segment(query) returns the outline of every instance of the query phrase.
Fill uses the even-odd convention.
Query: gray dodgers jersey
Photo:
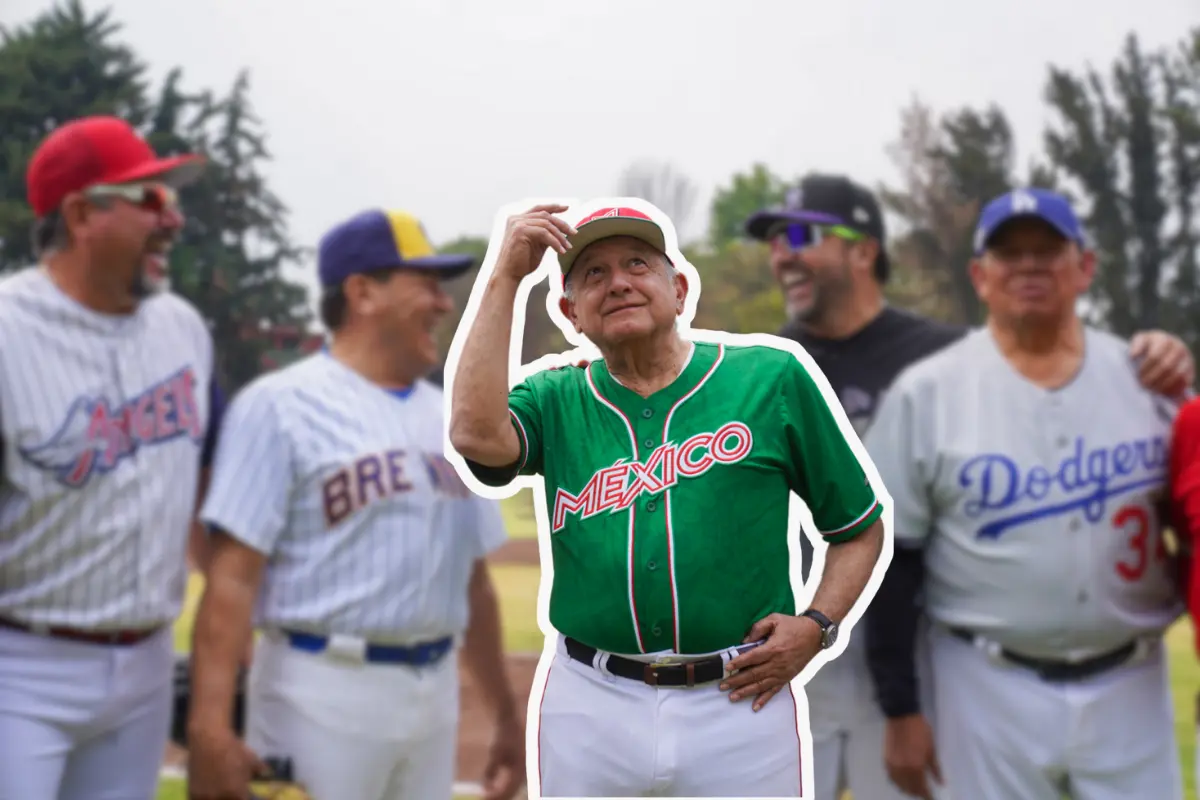
[[[864,443],[894,501],[896,546],[923,544],[926,550],[925,610],[934,621],[974,630],[1029,655],[1058,658],[1093,654],[1118,647],[1137,634],[1162,632],[1182,611],[1162,544],[1162,525],[1156,507],[1164,490],[1173,407],[1140,386],[1124,340],[1089,328],[1082,370],[1068,386],[1051,392],[1026,381],[1004,358],[985,328],[903,372],[884,400]]]
[[[94,313],[61,292],[45,272],[36,266],[0,279],[0,433],[4,476],[0,488],[0,614],[26,622],[92,628],[130,628],[172,623],[180,611],[186,578],[186,544],[196,505],[201,457],[209,425],[213,362],[212,339],[199,313],[177,295],[163,294],[144,300],[131,316]]]
[[[267,555],[268,564],[256,611],[256,625],[267,628],[361,636],[379,642],[413,643],[461,633],[469,620],[467,589],[474,562],[499,546],[507,539],[497,502],[473,495],[444,455],[443,391],[423,379],[403,395],[376,386],[323,351],[253,381],[231,401],[221,431],[208,496],[201,514],[203,521]]]

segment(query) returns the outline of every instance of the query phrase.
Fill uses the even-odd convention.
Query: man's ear
[[[86,199],[80,193],[70,193],[63,201],[58,210],[62,220],[62,224],[72,237],[86,225],[92,209]]]
[[[577,333],[582,333],[578,324],[573,302],[564,295],[559,298],[559,307],[561,312],[566,319],[571,322]]]
[[[674,277],[677,301],[676,308],[677,315],[683,313],[688,293],[690,289],[687,278],[682,272],[677,271]]]

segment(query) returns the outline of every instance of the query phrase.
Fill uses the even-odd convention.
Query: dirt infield
[[[458,781],[474,783],[479,782],[482,778],[493,729],[481,695],[469,674],[464,669],[462,681],[460,730],[458,749]],[[529,654],[510,654],[506,660],[507,670],[517,696],[518,708],[523,711],[526,707],[539,653]],[[512,540],[496,552],[488,561],[498,564],[518,564],[538,566],[539,561],[537,540]]]

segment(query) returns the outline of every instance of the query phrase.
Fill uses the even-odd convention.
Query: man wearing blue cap
[[[954,798],[1056,800],[1066,793],[1077,800],[1183,797],[1162,636],[1183,610],[1163,535],[1160,506],[1166,486],[1171,427],[1178,404],[1143,387],[1126,341],[1082,323],[1075,306],[1094,278],[1096,263],[1077,216],[1065,198],[1044,190],[1022,189],[1000,196],[983,209],[969,275],[988,312],[986,325],[900,374],[883,400],[864,441],[895,503],[895,550],[888,574],[867,615],[873,673],[912,675],[918,593],[931,624],[928,636],[933,671],[931,720],[945,786]]]
[[[525,777],[523,722],[504,668],[496,597],[484,558],[506,540],[498,505],[470,492],[444,457],[443,391],[423,379],[439,358],[435,330],[453,304],[442,283],[472,269],[470,256],[436,254],[418,221],[406,213],[371,210],[340,223],[320,243],[321,316],[332,337],[326,350],[248,384],[231,403],[202,518],[213,535],[211,566],[195,624],[193,689],[189,723],[189,795],[192,799],[246,797],[248,781],[267,757],[290,759],[294,778],[315,797],[345,800],[450,799],[455,776],[459,699],[458,646],[496,716],[496,735],[483,781],[486,798],[511,798]],[[254,626],[261,631],[246,690],[246,744],[239,742],[231,722],[239,650]]]

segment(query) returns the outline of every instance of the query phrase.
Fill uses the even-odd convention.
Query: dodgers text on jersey
[[[1083,437],[1076,437],[1072,453],[1061,460],[1053,472],[1042,465],[1024,466],[1003,453],[984,453],[970,459],[961,466],[958,477],[959,486],[970,491],[963,510],[971,518],[987,517],[987,521],[977,531],[977,538],[995,539],[1012,529],[1033,521],[1081,510],[1089,522],[1096,523],[1103,518],[1110,499],[1132,492],[1160,485],[1165,479],[1168,453],[1166,440],[1157,437],[1121,442],[1111,446],[1090,446]]]

